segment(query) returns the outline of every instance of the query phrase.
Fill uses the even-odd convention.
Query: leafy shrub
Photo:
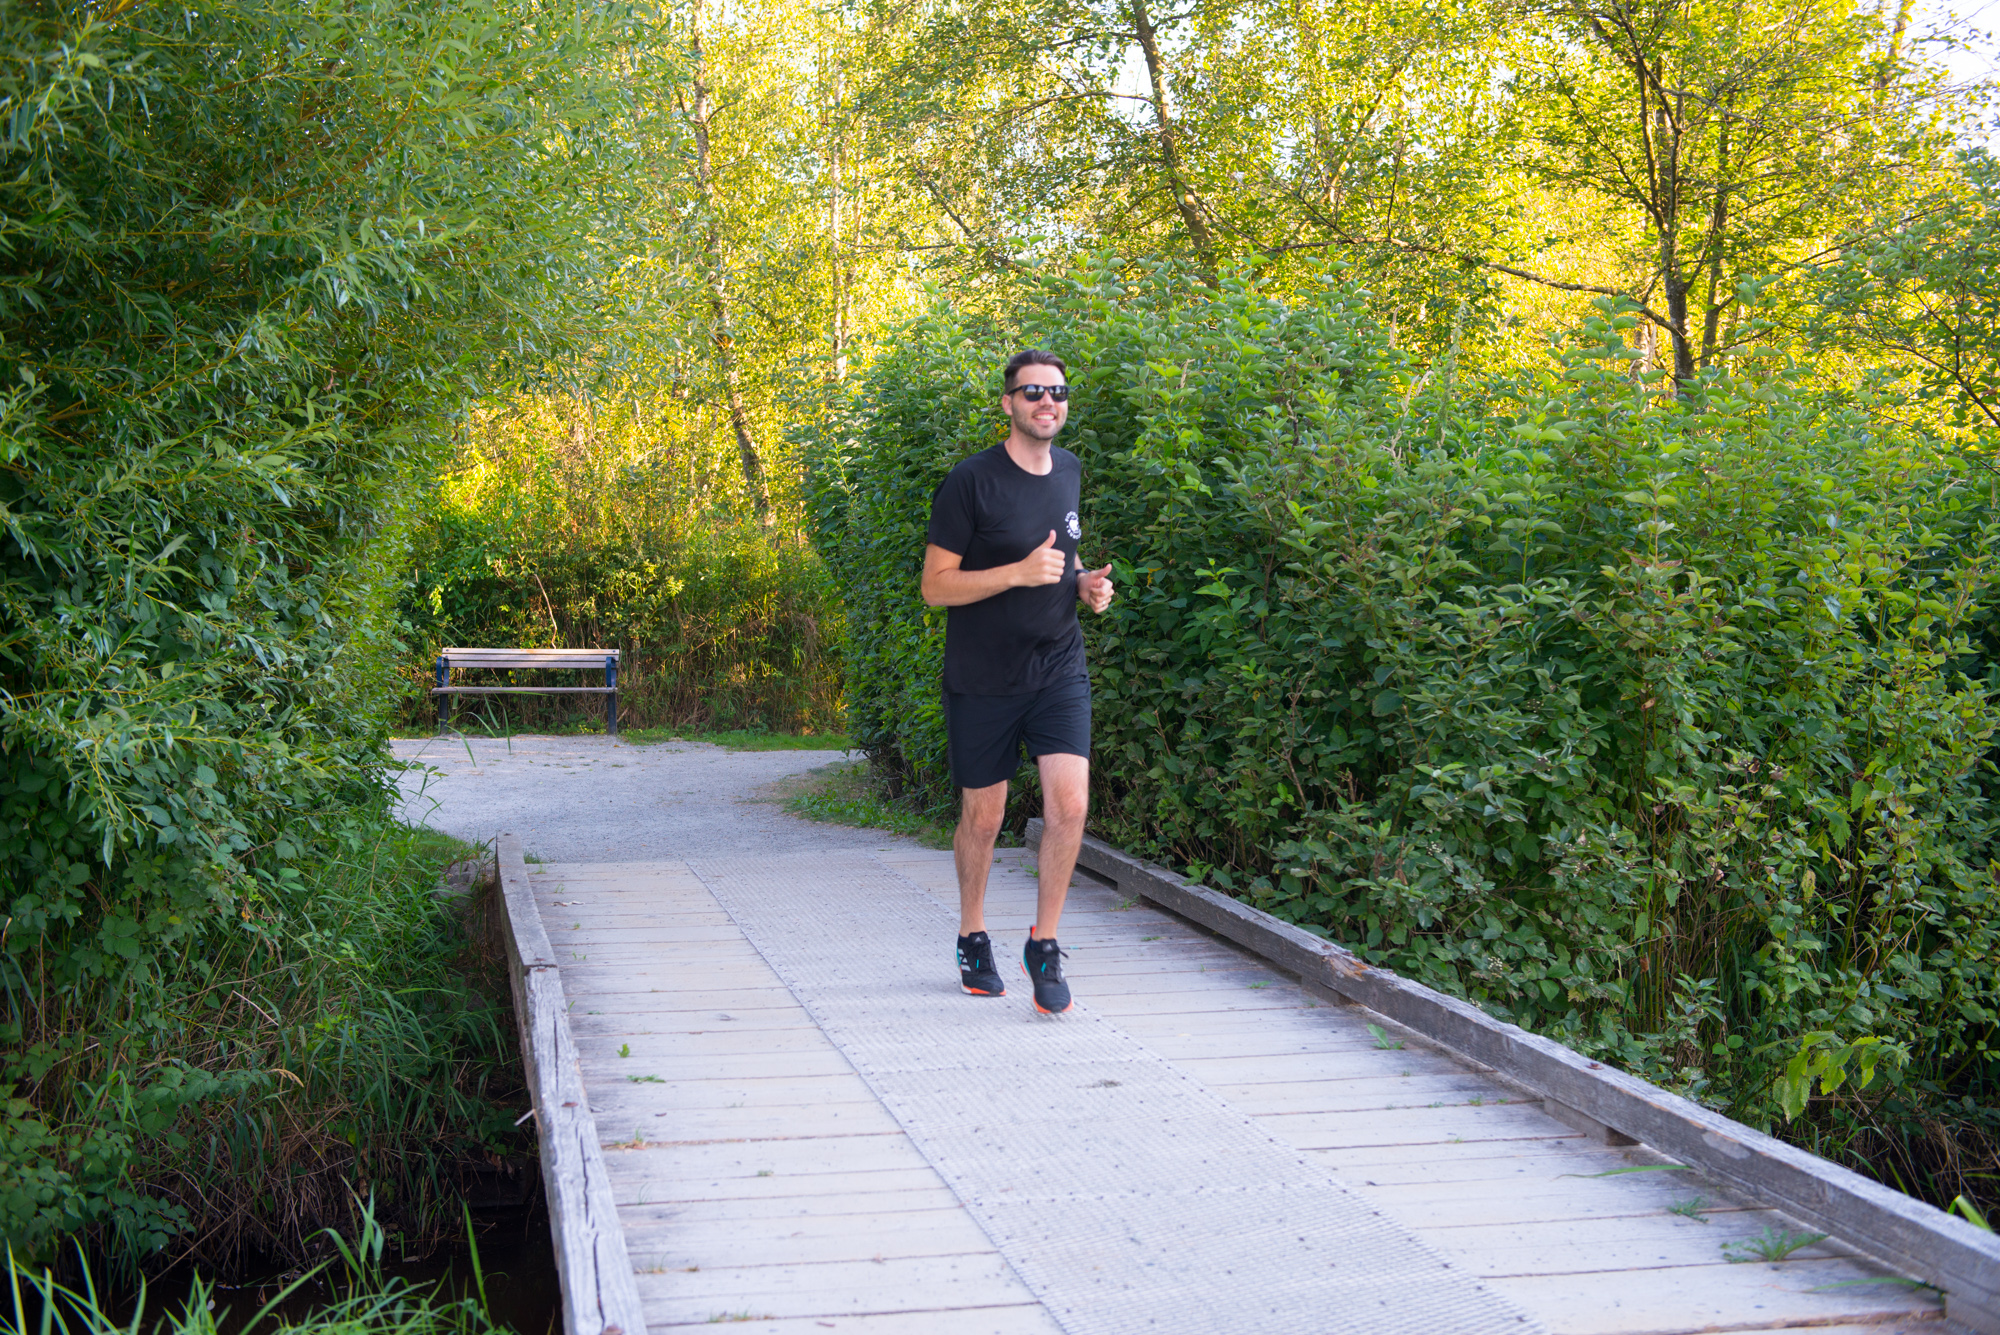
[[[948,796],[937,686],[943,622],[916,594],[929,493],[955,460],[1000,438],[996,370],[1011,345],[1051,346],[1073,360],[1070,446],[1085,460],[1085,560],[1112,559],[1120,595],[1105,618],[1086,617],[1096,704],[1095,821],[1102,832],[1428,983],[1766,1126],[1855,1158],[1942,1202],[1991,1149],[2000,910],[1990,863],[1995,815],[1986,782],[1995,715],[1967,634],[1987,611],[1994,567],[1991,484],[1802,396],[1800,368],[1779,357],[1745,361],[1672,398],[1629,374],[1628,315],[1608,304],[1562,349],[1553,373],[1480,383],[1400,360],[1366,314],[1366,295],[1336,280],[1285,300],[1237,279],[1210,293],[1168,269],[1126,271],[1107,264],[1022,294],[1015,328],[972,328],[944,309],[906,328],[871,369],[844,424],[811,453],[815,537],[848,598],[850,726],[858,743],[934,798]]]
[[[434,919],[400,933],[433,995],[386,988],[327,877],[375,845],[384,817],[383,731],[398,656],[390,619],[404,495],[462,396],[534,372],[595,339],[594,299],[617,248],[629,176],[618,165],[634,108],[650,106],[650,29],[628,11],[448,0],[420,7],[313,0],[278,8],[225,1],[190,7],[17,4],[0,9],[0,725],[0,1164],[0,1233],[34,1256],[77,1229],[131,1257],[164,1249],[210,1210],[281,1214],[328,1184],[296,1158],[377,1166],[452,1125],[478,1139],[479,1117],[457,1099],[496,1051],[466,992],[427,952],[441,939]],[[452,1112],[398,1123],[399,1080]],[[373,926],[414,883],[411,874],[360,897]],[[243,1218],[220,1237],[255,1236],[260,1219]],[[200,1181],[177,1201],[168,1181]]]
[[[410,645],[404,725],[428,725],[436,653],[447,645],[620,648],[621,727],[754,727],[791,732],[837,729],[840,709],[839,604],[821,560],[799,535],[714,508],[711,487],[684,474],[698,452],[684,452],[625,407],[605,404],[600,412],[541,400],[481,415],[414,535],[410,580],[402,601]],[[546,725],[577,709],[560,697],[502,696],[487,711],[507,726]],[[553,675],[523,674],[521,684],[561,682]],[[600,717],[594,700],[580,711],[593,722]],[[601,680],[582,673],[577,685]]]

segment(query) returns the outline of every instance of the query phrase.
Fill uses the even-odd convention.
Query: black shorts
[[[1080,675],[1050,684],[1036,692],[1002,696],[944,693],[944,709],[953,779],[960,788],[984,788],[1013,778],[1020,764],[1023,743],[1031,760],[1050,754],[1089,755],[1091,715],[1089,677]]]

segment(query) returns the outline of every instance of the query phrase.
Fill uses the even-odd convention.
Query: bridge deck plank
[[[531,877],[561,966],[584,1073],[651,1330],[712,1323],[777,1335],[836,1330],[905,1335],[938,1330],[1047,1335],[1059,1329],[897,1123],[683,863],[538,866]],[[1618,1335],[1740,1326],[1936,1330],[1932,1297],[1892,1284],[1846,1286],[1881,1274],[1831,1241],[1776,1264],[1727,1265],[1721,1247],[1784,1221],[1680,1172],[1586,1176],[1658,1161],[1647,1149],[1602,1147],[1545,1114],[1531,1096],[1371,1015],[1311,998],[1292,979],[1231,945],[1080,875],[1061,934],[1081,1002],[1315,1160],[1555,1333]],[[1031,861],[1017,849],[998,858],[987,910],[1011,989],[1025,987],[1012,952],[1035,910]],[[898,846],[875,857],[949,907],[957,901],[950,853]],[[1701,1220],[1672,1214],[1667,1207],[1697,1195],[1707,1198]]]

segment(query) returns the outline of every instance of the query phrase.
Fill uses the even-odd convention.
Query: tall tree
[[[1989,440],[2000,427],[2000,166],[1982,146],[1962,153],[1962,177],[1906,218],[1887,211],[1812,276],[1816,309],[1806,331],[1817,349],[1859,355],[1893,371],[1908,368],[1890,395],[1934,425],[1951,428],[1965,440]]]
[[[703,45],[703,0],[692,0],[690,14],[690,81],[684,104],[695,148],[694,184],[700,219],[711,340],[724,388],[731,427],[737,444],[743,480],[760,522],[771,522],[771,499],[762,456],[751,432],[738,366],[729,289],[730,273],[719,224],[711,143],[711,122],[714,112],[711,78]]]
[[[1849,228],[1861,204],[1893,197],[1942,160],[1945,144],[1930,115],[1929,86],[1879,57],[1880,30],[1841,0],[1558,0],[1544,11],[1553,32],[1514,84],[1523,132],[1523,168],[1531,179],[1560,192],[1598,197],[1626,220],[1625,276],[1606,287],[1636,301],[1670,344],[1670,373],[1682,385],[1732,345],[1739,284],[1809,255]]]

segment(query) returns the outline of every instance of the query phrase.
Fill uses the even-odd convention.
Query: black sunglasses
[[[1065,384],[1049,386],[1035,384],[1019,385],[1007,392],[1021,394],[1029,403],[1039,403],[1045,394],[1057,403],[1066,402],[1070,395],[1070,387]]]

